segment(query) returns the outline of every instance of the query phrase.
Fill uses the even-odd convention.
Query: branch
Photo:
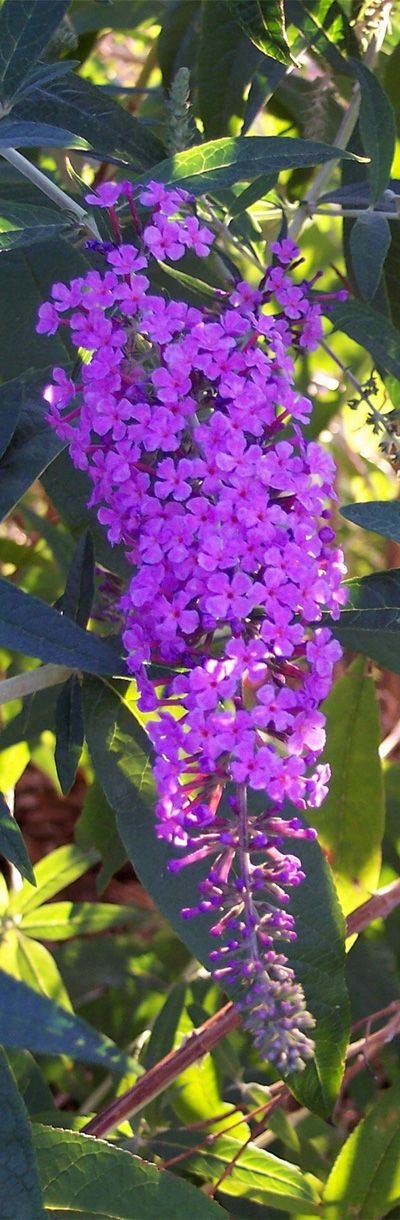
[[[50,663],[0,681],[0,705],[18,699],[35,692],[64,682],[70,675],[76,671],[66,667]]]
[[[239,1014],[232,1003],[228,1003],[213,1016],[190,1035],[179,1048],[173,1050],[147,1072],[125,1093],[116,1099],[82,1129],[83,1133],[100,1137],[105,1135],[116,1127],[125,1119],[130,1118],[166,1089],[182,1072],[211,1050],[224,1037],[235,1029],[240,1023]],[[347,935],[358,933],[378,917],[384,917],[400,903],[400,879],[379,890],[347,918]],[[370,1037],[370,1045],[375,1046],[374,1038],[382,1045],[382,1030]],[[348,1050],[348,1058],[358,1053],[359,1045],[354,1043]]]
[[[16,150],[11,148],[0,148],[0,155],[5,159],[59,207],[68,213],[89,231],[99,240],[100,234],[96,222],[82,206],[64,191],[24,156]]]

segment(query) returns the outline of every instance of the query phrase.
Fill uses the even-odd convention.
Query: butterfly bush
[[[294,813],[319,806],[327,791],[329,767],[316,762],[326,742],[321,704],[329,690],[340,647],[321,623],[323,609],[337,619],[342,602],[343,560],[330,523],[335,470],[330,455],[303,435],[313,404],[296,386],[296,370],[304,354],[317,348],[321,336],[320,303],[313,284],[297,278],[299,251],[289,238],[271,243],[272,262],[256,287],[239,280],[226,291],[214,290],[202,309],[153,291],[150,276],[160,262],[178,263],[188,250],[207,260],[215,238],[199,217],[189,193],[153,182],[139,192],[140,220],[129,183],[106,184],[86,198],[109,212],[115,241],[89,244],[104,258],[104,268],[52,287],[51,299],[40,307],[37,331],[48,335],[67,325],[75,348],[84,350],[77,382],[57,367],[46,393],[49,423],[68,446],[72,462],[92,481],[90,502],[111,544],[122,545],[133,574],[118,603],[128,667],[137,681],[155,753],[157,835],[173,847],[172,872],[203,860],[206,872],[185,918],[208,914],[215,945],[209,957],[214,977],[229,988],[260,1053],[285,1072],[301,1067],[313,1052],[312,1019],[282,946],[295,939],[294,918],[287,908],[290,890],[304,879],[300,860],[287,843],[315,835]],[[126,243],[118,228],[120,203],[130,208],[135,239]]]

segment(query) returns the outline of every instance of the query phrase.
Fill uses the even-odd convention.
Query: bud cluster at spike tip
[[[157,713],[147,728],[156,751],[157,833],[175,848],[172,871],[204,860],[207,870],[192,907],[182,911],[183,918],[212,913],[216,946],[210,954],[210,967],[224,989],[229,988],[259,1051],[284,1073],[303,1066],[313,1052],[311,1015],[281,946],[295,939],[294,919],[287,909],[290,889],[304,880],[299,858],[287,850],[287,840],[315,836],[297,817],[285,817],[285,802],[302,810],[318,806],[325,797],[330,768],[317,762],[325,743],[324,718],[318,707],[330,689],[333,667],[342,651],[320,619],[325,609],[336,619],[343,603],[343,558],[329,523],[335,466],[326,451],[302,435],[313,405],[295,386],[296,361],[318,346],[321,330],[319,295],[295,275],[299,251],[289,238],[271,244],[272,261],[257,288],[241,280],[226,291],[216,290],[205,308],[195,307],[151,290],[150,276],[156,260],[179,261],[188,250],[207,259],[215,236],[198,217],[189,193],[152,182],[139,192],[140,220],[130,183],[108,183],[86,198],[109,211],[115,241],[89,244],[102,254],[106,267],[52,288],[51,300],[40,307],[37,331],[51,335],[67,324],[75,347],[86,349],[77,384],[59,367],[46,391],[49,422],[68,447],[74,466],[86,472],[93,486],[90,500],[111,544],[121,544],[132,567],[132,578],[118,602],[129,669],[138,682],[143,710]],[[135,239],[121,240],[118,207],[129,206]],[[150,664],[164,666],[165,680],[151,680]]]

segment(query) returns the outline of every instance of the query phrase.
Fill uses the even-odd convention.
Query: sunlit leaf
[[[232,15],[242,28],[252,42],[267,55],[286,64],[290,63],[290,51],[286,40],[285,19],[283,0],[225,0],[226,4]]]
[[[323,1220],[381,1220],[400,1200],[400,1132],[399,1123],[400,1087],[396,1084],[383,1093],[371,1110],[347,1139],[334,1164],[324,1190]]]
[[[381,844],[384,828],[384,798],[382,773],[378,750],[380,739],[380,727],[374,680],[365,671],[365,661],[361,656],[336,683],[324,706],[327,722],[327,741],[322,761],[330,764],[331,774],[328,794],[322,806],[312,814],[321,843],[328,856],[343,909],[347,914],[367,899],[378,883],[381,864]]]
[[[211,1200],[191,1185],[123,1150],[88,1136],[35,1124],[33,1128],[33,1138],[46,1211],[50,1216],[55,1213],[72,1220],[152,1220],[159,1215],[164,1220],[186,1220],[189,1214],[193,1220],[224,1220],[225,1213],[218,1204]]]

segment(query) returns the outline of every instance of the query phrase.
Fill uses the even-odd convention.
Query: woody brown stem
[[[240,1017],[233,1004],[228,1003],[189,1036],[178,1048],[173,1050],[139,1079],[129,1090],[112,1102],[83,1128],[83,1133],[101,1137],[118,1127],[122,1121],[133,1116],[167,1088],[185,1070],[213,1049],[216,1044],[239,1025]],[[400,902],[400,879],[379,890],[367,901],[348,916],[346,925],[347,935],[353,935],[360,932],[378,917],[386,917]],[[352,1058],[361,1051],[363,1045],[368,1045],[369,1056],[393,1036],[390,1022],[389,1027],[370,1035],[349,1047],[348,1058]],[[397,1013],[394,1019],[397,1031],[400,1021]],[[286,1088],[282,1084],[282,1098]]]

